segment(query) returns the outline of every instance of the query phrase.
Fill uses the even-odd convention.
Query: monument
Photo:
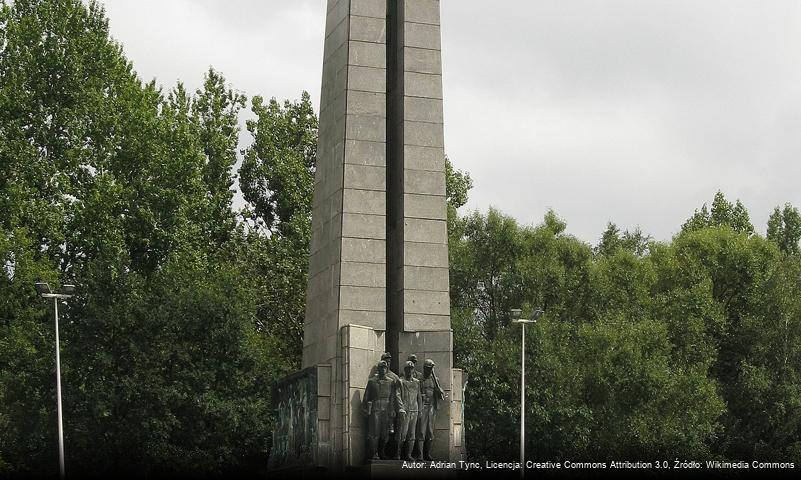
[[[436,363],[438,381],[445,396],[435,415],[431,456],[438,460],[461,460],[463,453],[462,408],[462,371],[453,368],[450,317],[443,130],[440,12],[440,0],[327,0],[318,154],[313,206],[312,232],[303,351],[303,370],[278,384],[275,399],[279,417],[271,458],[271,468],[307,465],[336,470],[364,464],[368,456],[368,419],[363,409],[363,400],[370,376],[386,350],[395,361],[390,366],[399,369],[410,354]]]

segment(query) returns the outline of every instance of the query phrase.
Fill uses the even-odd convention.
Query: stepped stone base
[[[319,466],[335,471],[345,468],[358,468],[366,464],[367,418],[362,409],[362,400],[367,383],[384,348],[384,332],[363,326],[349,325],[341,329],[340,355],[329,364],[322,364],[305,369],[284,379],[276,384],[272,398],[276,414],[276,427],[273,433],[273,446],[268,466],[270,470]],[[450,351],[452,344],[452,331],[433,332],[405,332],[400,335],[399,344],[403,358],[409,353],[416,353],[419,359],[432,358],[437,362],[436,374],[447,397],[437,411],[432,456],[437,460],[454,462],[464,460],[463,391],[465,381],[462,370],[450,368]],[[370,461],[370,465],[383,468],[391,464],[386,461]],[[403,469],[421,473],[431,470],[417,469]]]

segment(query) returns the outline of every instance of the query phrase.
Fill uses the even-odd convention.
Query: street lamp
[[[47,282],[37,282],[35,286],[38,293],[42,298],[52,298],[54,307],[56,355],[56,384],[57,406],[57,418],[59,453],[59,471],[61,480],[65,477],[64,456],[63,432],[62,411],[60,361],[59,335],[58,312],[58,303],[59,299],[66,299],[73,296],[75,289],[75,285],[63,285],[60,292],[53,292]]]
[[[540,308],[534,310],[530,319],[526,319],[520,318],[522,313],[522,309],[512,309],[510,313],[514,323],[522,324],[521,349],[521,409],[520,432],[520,447],[521,479],[525,474],[525,338],[526,324],[532,323],[536,323],[537,319],[544,313]]]

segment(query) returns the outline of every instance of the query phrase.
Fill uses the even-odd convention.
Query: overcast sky
[[[742,199],[758,231],[764,233],[767,217],[774,206],[788,202],[801,207],[801,2],[795,0],[747,1],[737,0],[442,0],[442,16],[446,151],[457,168],[470,172],[475,184],[467,209],[495,207],[525,223],[538,223],[549,207],[567,221],[568,232],[594,245],[610,219],[623,229],[639,226],[658,240],[668,240],[692,212],[721,189],[730,199]],[[249,95],[295,99],[306,89],[319,105],[325,0],[104,0],[112,34],[122,45],[141,77],[171,87],[178,79],[195,89],[210,65],[222,72],[233,86]]]

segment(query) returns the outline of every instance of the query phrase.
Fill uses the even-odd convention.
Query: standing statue
[[[392,423],[396,415],[396,410],[405,414],[397,383],[387,376],[388,368],[387,362],[382,360],[377,364],[377,374],[369,379],[364,398],[364,408],[368,416],[368,453],[367,458],[385,458],[385,449],[388,441]]]
[[[409,354],[407,357],[407,362],[412,362],[415,368],[412,373],[413,378],[418,379],[416,380],[421,381],[423,377],[422,373],[416,369],[417,362],[418,362],[416,354]],[[417,459],[422,458],[422,451],[418,448],[412,448],[413,458]],[[421,431],[421,416],[418,414],[416,423],[415,428],[415,432]]]
[[[397,432],[399,428],[399,424],[398,424],[400,416],[397,405],[394,409],[395,416],[392,419],[389,426],[389,431],[390,437],[389,441],[390,451],[392,451],[398,442],[398,437]],[[390,352],[384,352],[381,357],[381,360],[386,362],[387,366],[387,371],[386,376],[394,382],[394,388],[400,390],[400,377],[392,371],[392,356]],[[397,456],[393,459],[400,459]]]
[[[402,449],[404,453],[404,459],[408,461],[412,461],[412,452],[415,445],[415,435],[417,428],[419,410],[422,404],[420,381],[414,377],[414,363],[411,361],[407,361],[404,370],[404,376],[400,378],[400,390],[405,412],[399,415],[399,428],[396,435],[397,441],[396,459],[400,459]]]
[[[425,359],[424,364],[423,376],[420,382],[420,386],[422,401],[422,406],[420,410],[420,419],[416,436],[416,440],[418,448],[422,455],[423,459],[428,461],[432,460],[431,454],[431,450],[434,437],[434,429],[435,415],[440,401],[447,397],[441,388],[434,372],[435,363],[430,359]]]
[[[412,373],[413,377],[414,378],[420,380],[422,379],[422,373],[417,370],[416,367],[417,362],[417,358],[416,354],[410,354],[407,358],[407,362],[412,362],[414,368]]]
[[[381,360],[386,362],[387,366],[387,376],[392,380],[397,382],[401,378],[397,374],[392,371],[392,367],[391,363],[392,355],[388,352],[384,352],[381,357]]]

